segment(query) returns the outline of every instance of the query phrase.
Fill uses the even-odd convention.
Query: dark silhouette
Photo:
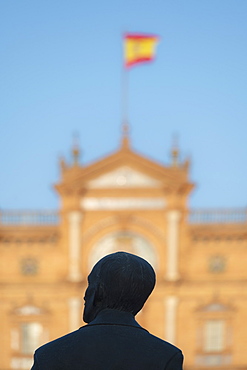
[[[165,370],[182,370],[183,356],[181,351],[174,346],[152,335],[135,321],[134,317],[140,310],[155,286],[155,272],[149,263],[140,257],[124,252],[117,252],[102,258],[94,267],[88,277],[88,287],[85,293],[85,305],[83,318],[88,324],[76,331],[53,341],[39,348],[34,354],[34,364],[31,370]]]

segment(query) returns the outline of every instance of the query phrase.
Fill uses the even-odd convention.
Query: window
[[[37,322],[31,322],[29,323],[22,323],[21,326],[21,352],[24,354],[32,354],[35,350],[35,349],[41,345],[43,337],[43,328],[41,324]]]
[[[204,306],[200,307],[197,311],[197,334],[195,362],[198,368],[209,368],[217,366],[228,366],[232,361],[232,342],[233,330],[232,323],[233,309],[220,302],[212,302]]]
[[[204,351],[207,352],[220,352],[224,350],[225,328],[225,322],[222,320],[209,320],[205,322],[204,333]]]

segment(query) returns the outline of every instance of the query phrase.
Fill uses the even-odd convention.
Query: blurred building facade
[[[174,147],[171,153],[171,163],[166,166],[150,160],[137,153],[130,147],[128,134],[125,130],[119,151],[85,167],[79,164],[79,148],[73,147],[73,163],[69,165],[61,159],[61,181],[54,186],[61,199],[60,210],[35,212],[1,211],[0,222],[0,311],[1,323],[0,346],[0,370],[30,369],[34,349],[46,342],[61,336],[82,326],[83,295],[87,285],[87,275],[96,261],[106,254],[119,250],[123,250],[142,256],[152,264],[157,273],[157,285],[147,304],[138,315],[137,320],[152,333],[180,347],[185,355],[185,370],[211,369],[247,370],[246,332],[247,314],[247,209],[213,210],[192,210],[188,208],[188,198],[194,186],[189,177],[189,161],[180,163],[178,149]]]

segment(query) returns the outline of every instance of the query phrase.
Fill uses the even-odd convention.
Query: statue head
[[[101,310],[108,308],[131,313],[135,316],[141,309],[155,286],[155,273],[152,267],[147,261],[142,258],[132,254],[124,252],[117,252],[104,257],[96,263],[88,277],[88,287],[85,293],[85,306],[83,316],[84,321],[88,323],[92,321]]]

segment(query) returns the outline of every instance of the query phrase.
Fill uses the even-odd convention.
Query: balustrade
[[[8,211],[1,211],[0,214],[0,225],[51,225],[55,225],[59,223],[59,215],[57,211],[12,211],[6,210]]]
[[[189,223],[199,223],[203,224],[210,223],[243,223],[247,222],[247,209],[245,208],[242,208],[238,209],[193,209],[189,211],[188,218]]]

